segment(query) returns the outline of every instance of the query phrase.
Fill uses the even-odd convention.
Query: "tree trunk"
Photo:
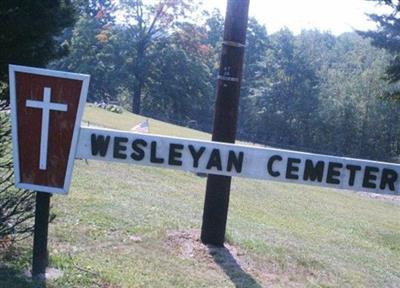
[[[132,112],[136,114],[140,114],[141,112],[141,93],[143,85],[143,80],[139,77],[135,76],[138,82],[136,86],[135,84],[134,91],[134,92],[132,104]]]
[[[137,46],[136,70],[134,73],[135,79],[137,83],[134,87],[134,92],[132,104],[132,112],[136,114],[140,114],[141,112],[141,97],[142,89],[144,85],[145,73],[146,75],[145,63],[144,59],[145,55],[145,47],[144,43],[140,42]]]

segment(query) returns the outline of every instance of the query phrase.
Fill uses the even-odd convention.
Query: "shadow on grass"
[[[5,266],[0,266],[0,287],[15,288],[43,288],[47,287],[45,281],[33,281],[26,277],[22,271],[17,270],[17,269]]]
[[[234,283],[235,287],[245,287],[260,288],[262,287],[251,275],[244,271],[240,265],[232,255],[228,249],[224,247],[217,247],[209,245],[209,253],[213,258],[215,263],[222,268],[225,273],[231,280]]]

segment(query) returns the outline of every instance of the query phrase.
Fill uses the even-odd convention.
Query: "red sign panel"
[[[85,75],[35,68],[10,65],[10,95],[11,99],[14,159],[16,186],[21,188],[53,193],[67,193],[69,188],[80,125],[89,83],[89,76]]]

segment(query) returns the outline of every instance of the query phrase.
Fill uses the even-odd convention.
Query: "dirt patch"
[[[192,258],[208,260],[212,263],[213,256],[220,251],[227,251],[231,254],[233,259],[242,264],[242,262],[238,255],[242,254],[238,250],[238,249],[229,244],[225,244],[224,247],[216,247],[212,245],[205,245],[201,243],[200,236],[200,230],[186,230],[182,231],[167,231],[167,246],[174,251],[183,259],[192,259]]]
[[[400,195],[392,195],[380,194],[364,192],[356,192],[357,194],[361,196],[370,198],[378,200],[383,201],[394,203],[400,205]]]
[[[270,271],[261,271],[252,263],[241,249],[232,245],[226,243],[223,247],[218,247],[211,245],[205,245],[200,241],[200,230],[187,230],[183,231],[168,231],[166,245],[168,249],[183,259],[192,259],[201,262],[206,263],[209,269],[217,270],[221,270],[229,277],[236,287],[262,287],[269,286],[273,283],[276,283],[279,277]]]
[[[186,231],[167,231],[167,241],[166,245],[180,256],[181,258],[186,259],[194,258],[195,256],[204,255],[206,254],[206,249],[200,241],[199,232],[195,230],[188,230]]]

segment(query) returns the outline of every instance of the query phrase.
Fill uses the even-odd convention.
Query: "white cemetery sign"
[[[68,150],[69,154],[77,158],[119,162],[203,173],[252,178],[335,188],[389,194],[399,194],[400,184],[400,165],[388,163],[277,149],[221,143],[138,133],[106,129],[78,127],[82,111],[82,99],[85,99],[88,82],[88,76],[38,69],[33,70],[29,67],[28,72],[43,73],[48,76],[72,79],[80,79],[84,84],[81,92],[75,95],[79,100],[74,103],[80,103],[77,116],[67,125],[62,113],[68,113],[71,103],[58,94],[63,89],[55,90],[46,84],[41,86],[40,100],[23,99],[26,109],[38,110],[41,125],[31,136],[39,139],[31,152],[38,156],[30,159],[37,168],[30,172],[27,183],[32,183],[39,171],[53,169],[49,164],[57,161],[60,157],[57,153],[57,149],[63,149],[52,133],[62,133],[64,127],[73,127],[73,138],[78,134],[76,147],[73,139]],[[17,169],[21,158],[19,146],[22,133],[29,133],[25,130],[19,131],[21,118],[31,116],[18,114],[18,97],[27,97],[11,89],[13,108],[14,161]],[[63,177],[63,189],[55,187],[53,180],[46,184],[44,180],[38,185],[18,185],[21,187],[56,193],[66,193],[69,186],[71,171],[67,177]],[[10,75],[23,68],[11,66]],[[72,168],[73,159],[68,158],[67,167]],[[59,130],[49,129],[49,125],[59,127]],[[17,173],[16,173],[18,183],[22,182]]]

